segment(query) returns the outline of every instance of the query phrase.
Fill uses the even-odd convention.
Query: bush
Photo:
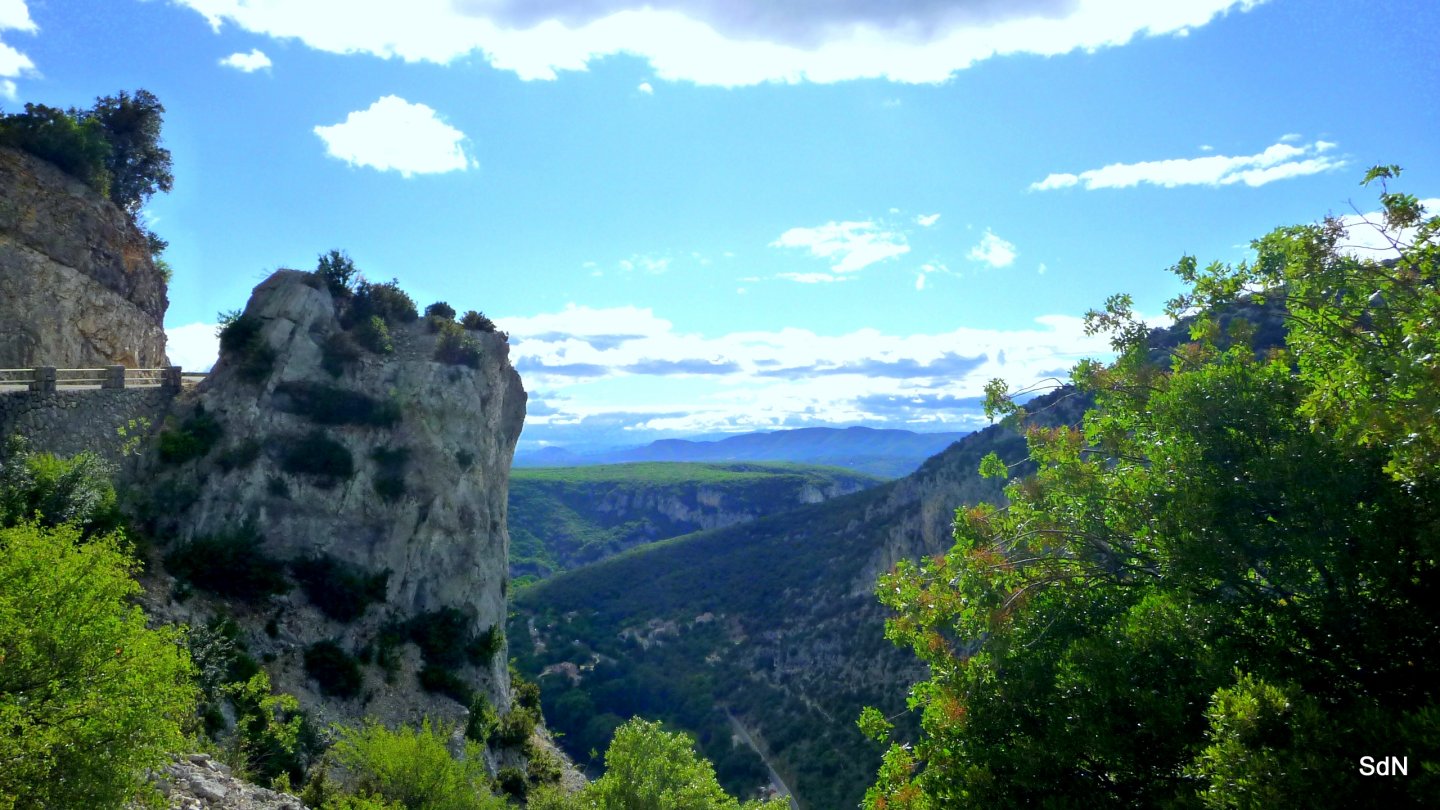
[[[428,692],[442,694],[448,696],[462,704],[468,704],[474,697],[473,690],[470,685],[450,669],[432,664],[426,664],[417,675],[421,687]]]
[[[405,469],[409,456],[409,448],[389,448],[375,447],[371,453],[371,458],[379,468],[373,484],[376,492],[386,501],[394,501],[403,496],[405,490],[404,481]]]
[[[197,405],[194,411],[177,426],[167,419],[171,423],[159,436],[158,453],[161,460],[171,464],[180,464],[206,456],[223,435],[223,428],[213,416],[205,412],[203,405]]]
[[[251,382],[259,382],[268,376],[272,370],[277,356],[275,350],[266,342],[261,334],[262,322],[256,317],[243,314],[237,311],[219,314],[220,326],[217,333],[219,338],[221,355],[228,358],[235,366],[237,375],[242,379]]]
[[[271,783],[282,775],[294,784],[302,781],[308,760],[322,747],[318,736],[306,720],[295,697],[285,693],[274,693],[268,675],[262,670],[243,682],[230,684],[224,690],[234,707],[236,716],[236,736],[234,744],[245,768],[257,776],[261,782]]]
[[[497,331],[497,327],[493,321],[482,313],[474,310],[469,310],[463,315],[460,322],[464,329],[475,331],[488,332],[492,333]]]
[[[260,443],[253,439],[247,439],[228,448],[217,456],[216,463],[224,472],[229,472],[235,469],[248,468],[258,459],[261,449]]]
[[[154,793],[140,778],[145,769],[161,767],[168,751],[183,750],[182,723],[195,716],[196,691],[182,637],[174,628],[147,629],[145,617],[133,601],[141,589],[133,578],[134,564],[114,533],[83,542],[78,528],[68,525],[47,528],[26,524],[0,530],[0,714],[4,727],[0,743],[0,806],[23,808],[66,807],[119,807],[137,794]]]
[[[326,488],[333,487],[341,481],[350,479],[355,474],[353,456],[345,446],[319,431],[314,431],[300,439],[291,442],[281,461],[281,466],[287,473],[308,475],[317,478],[317,485]]]
[[[374,721],[368,721],[360,728],[338,727],[339,739],[331,750],[333,758],[354,776],[361,792],[370,793],[401,804],[410,810],[500,810],[506,804],[488,793],[488,780],[480,748],[473,743],[467,744],[464,759],[458,759],[451,755],[447,745],[453,729],[442,723],[433,724],[426,718],[418,729],[402,727],[393,731]]]
[[[283,409],[324,425],[357,425],[375,427],[393,427],[401,418],[400,406],[392,401],[382,401],[362,393],[324,384],[298,381],[289,381],[276,386],[275,393],[285,397]]]
[[[388,282],[375,284],[362,280],[357,285],[354,297],[351,302],[348,317],[351,323],[363,322],[373,317],[378,317],[388,324],[402,324],[414,322],[419,316],[414,300],[398,286],[398,279]]]
[[[292,561],[290,570],[302,587],[308,599],[329,618],[346,623],[359,619],[370,604],[384,602],[389,572],[370,573],[359,567],[342,562],[328,556]]]
[[[433,357],[437,362],[473,368],[479,368],[482,351],[479,343],[462,328],[451,322],[442,322],[439,326],[439,335]]]
[[[528,709],[517,707],[501,719],[496,734],[497,741],[503,746],[510,747],[522,745],[529,739],[537,724],[537,718],[535,713]]]
[[[355,339],[360,345],[376,354],[390,354],[394,352],[394,344],[385,321],[379,316],[372,316],[361,322],[355,330]]]
[[[496,778],[497,785],[504,793],[518,799],[523,799],[527,793],[526,777],[524,772],[512,766],[508,766],[499,769]]]
[[[499,728],[500,719],[494,707],[484,695],[476,695],[470,703],[468,716],[465,729],[466,738],[482,745],[487,745]]]
[[[503,631],[498,623],[480,635],[475,637],[465,647],[466,658],[473,664],[479,666],[483,666],[491,662],[498,653],[503,649],[505,638]]]
[[[358,362],[361,356],[361,347],[348,332],[338,331],[331,334],[322,346],[322,366],[332,377],[339,377],[351,366]]]
[[[352,698],[358,695],[363,681],[358,662],[333,641],[316,642],[307,648],[304,654],[304,664],[307,675],[317,681],[323,694],[344,699]]]
[[[405,636],[418,646],[427,662],[448,669],[457,668],[465,662],[465,648],[474,640],[468,630],[470,620],[456,608],[443,608],[416,615],[405,624]]]
[[[424,313],[427,318],[435,318],[445,321],[453,321],[456,316],[456,310],[447,303],[442,301],[438,301],[426,307]]]
[[[48,453],[31,453],[26,439],[16,436],[9,441],[0,468],[0,529],[34,521],[46,529],[68,523],[77,526],[83,539],[120,528],[124,522],[111,481],[112,467],[100,457],[90,452],[83,452],[68,459],[60,458]]]
[[[263,540],[252,525],[247,524],[221,533],[199,537],[171,551],[165,558],[165,567],[176,577],[187,583],[219,595],[251,601],[286,592],[290,585],[284,574],[283,564],[265,554],[260,548]]]
[[[358,274],[353,262],[343,251],[332,250],[327,254],[320,254],[315,273],[325,284],[336,301],[347,301],[354,293],[354,285]]]

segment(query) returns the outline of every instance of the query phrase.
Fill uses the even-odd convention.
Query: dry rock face
[[[268,374],[247,376],[242,355],[225,353],[205,382],[176,406],[171,429],[201,411],[220,425],[220,440],[203,458],[175,465],[148,454],[145,464],[129,473],[171,501],[160,528],[174,545],[252,525],[263,553],[281,562],[326,557],[375,575],[388,571],[384,603],[367,609],[360,619],[343,623],[325,617],[298,588],[258,604],[226,605],[245,630],[252,654],[265,657],[276,688],[295,694],[323,721],[373,716],[386,722],[416,722],[422,715],[459,720],[464,710],[452,700],[421,691],[413,677],[421,662],[415,645],[403,645],[399,673],[366,665],[363,695],[347,700],[322,697],[302,666],[304,649],[330,639],[352,654],[376,643],[383,627],[447,608],[462,614],[470,632],[478,635],[504,623],[508,587],[506,509],[511,456],[523,422],[526,396],[502,334],[471,333],[483,350],[478,369],[434,361],[435,338],[422,321],[392,327],[396,352],[390,355],[363,354],[336,377],[322,366],[325,344],[341,330],[330,293],[314,274],[283,269],[256,287],[244,315],[259,322],[258,341],[275,354]],[[487,663],[460,666],[455,673],[503,712],[511,705],[504,645]],[[327,477],[295,469],[306,457],[295,448],[318,441],[350,458],[348,474]],[[208,600],[202,593],[181,605],[152,590],[151,611],[161,619],[203,624]],[[372,405],[390,414],[388,419],[339,421],[317,415],[315,399]]]
[[[292,795],[266,789],[234,777],[231,768],[205,754],[193,754],[179,757],[159,771],[151,774],[150,780],[164,798],[164,806],[169,810],[308,810],[301,800]]]
[[[67,368],[87,368],[115,364],[152,369],[166,364],[163,319],[167,304],[165,279],[150,257],[147,241],[123,211],[80,182],[49,163],[17,150],[0,146],[0,368],[22,368],[45,365]]]

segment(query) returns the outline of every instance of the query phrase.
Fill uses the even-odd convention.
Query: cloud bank
[[[464,133],[445,123],[433,109],[423,104],[411,103],[397,96],[390,95],[381,98],[365,110],[350,113],[344,122],[328,126],[315,126],[314,131],[326,145],[328,154],[355,166],[369,167],[382,171],[397,171],[407,178],[415,174],[432,174],[466,170],[472,163],[463,150]]]
[[[1240,156],[1208,155],[1201,157],[1113,164],[1077,173],[1053,173],[1029,187],[1034,192],[1082,186],[1086,190],[1132,187],[1145,184],[1171,188],[1188,185],[1221,186],[1239,183],[1256,187],[1280,180],[1339,169],[1347,165],[1345,160],[1328,154],[1336,147],[1334,143],[1318,140],[1308,144],[1293,144],[1296,136],[1288,136],[1257,154]]]
[[[373,0],[173,0],[200,13],[216,28],[226,24],[277,38],[296,38],[313,49],[445,64],[476,53],[494,67],[528,79],[555,79],[560,72],[585,70],[593,61],[623,52],[647,60],[657,79],[723,86],[753,85],[765,82],[830,82],[874,78],[904,83],[937,83],[980,61],[1011,54],[1053,55],[1121,46],[1139,37],[1182,35],[1232,11],[1246,11],[1264,0],[1169,0],[1153,3],[1116,0],[902,0],[880,3],[857,0],[591,0],[411,0],[405,4]]]

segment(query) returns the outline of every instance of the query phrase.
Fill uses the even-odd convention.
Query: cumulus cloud
[[[641,82],[636,89],[641,93],[647,95],[653,95],[654,89],[652,85],[648,82]]]
[[[464,133],[445,123],[433,109],[423,104],[409,102],[397,96],[389,95],[379,99],[366,110],[351,112],[343,123],[327,126],[315,126],[314,131],[326,145],[328,154],[353,165],[400,172],[404,176],[463,171],[473,163],[463,149]]]
[[[187,371],[208,371],[218,359],[219,341],[217,334],[218,324],[198,322],[166,329],[166,350],[171,364],[180,366]]]
[[[801,249],[813,256],[831,261],[831,271],[838,274],[855,272],[873,264],[907,254],[910,250],[905,234],[887,228],[873,221],[832,222],[820,226],[791,228],[771,243],[771,247]]]
[[[1164,3],[1137,3],[1132,0],[912,0],[878,3],[855,0],[798,0],[781,4],[765,0],[413,0],[403,4],[366,0],[174,0],[202,14],[216,29],[225,24],[278,38],[296,38],[313,48],[336,53],[360,53],[447,64],[473,53],[525,79],[554,79],[560,71],[581,71],[603,56],[624,53],[647,59],[659,79],[730,87],[768,82],[830,82],[874,77],[908,83],[937,83],[978,62],[1010,54],[1052,55],[1121,46],[1139,37],[1181,35],[1233,10],[1247,10],[1264,0],[1170,0]]]
[[[1029,328],[1003,331],[964,328],[936,334],[893,335],[869,328],[832,336],[794,328],[706,336],[684,332],[651,310],[632,307],[605,309],[571,306],[562,311],[523,318],[500,318],[497,324],[512,335],[511,357],[531,387],[549,392],[544,399],[554,412],[532,413],[525,430],[529,440],[573,441],[605,430],[615,440],[647,441],[662,436],[807,425],[906,424],[923,429],[960,429],[984,424],[979,402],[986,381],[999,375],[1023,385],[1046,377],[1084,357],[1108,357],[1109,347],[1104,336],[1085,336],[1082,318],[1046,315]]]
[[[250,73],[271,67],[272,63],[268,56],[258,49],[253,49],[248,53],[234,53],[220,60],[219,64],[226,67],[230,67],[246,73]]]
[[[982,262],[996,268],[1007,267],[1013,263],[1018,253],[1014,244],[998,236],[987,228],[979,243],[972,248],[967,255],[970,260]]]
[[[1416,228],[1394,229],[1386,227],[1383,211],[1368,212],[1345,215],[1338,218],[1347,231],[1340,245],[1341,251],[1358,258],[1381,260],[1399,257],[1398,245],[1412,245],[1418,232]],[[1419,200],[1428,216],[1440,215],[1440,197]]]
[[[941,215],[938,213],[916,216],[915,221],[919,226],[928,228],[937,223]]]
[[[1250,155],[1233,156],[1208,154],[1200,157],[1112,164],[1078,173],[1053,173],[1029,186],[1033,192],[1081,186],[1085,189],[1126,188],[1147,184],[1170,188],[1186,185],[1202,185],[1215,187],[1240,183],[1254,187],[1285,179],[1339,169],[1347,165],[1344,159],[1328,154],[1336,148],[1336,144],[1321,140],[1306,144],[1287,143],[1286,137],[1260,152]]]
[[[14,101],[17,97],[17,86],[14,79],[34,71],[35,65],[28,56],[7,43],[0,41],[0,97]],[[10,31],[19,31],[25,33],[36,33],[38,29],[29,14],[25,0],[0,0],[0,34]]]

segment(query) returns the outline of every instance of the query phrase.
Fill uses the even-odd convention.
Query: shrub
[[[357,284],[354,297],[351,303],[348,317],[351,323],[362,322],[372,317],[378,317],[388,324],[401,324],[414,322],[419,316],[414,300],[399,287],[397,279],[389,282],[373,283],[362,280]]]
[[[457,609],[448,607],[414,616],[405,626],[406,636],[419,647],[427,662],[448,669],[456,668],[464,663],[466,647],[473,639],[468,630],[470,620]]]
[[[357,271],[351,258],[342,251],[332,249],[329,253],[320,255],[315,273],[325,284],[334,299],[340,301],[348,300],[353,294]]]
[[[355,339],[363,347],[377,354],[390,354],[394,352],[394,345],[388,328],[384,319],[377,315],[363,320],[355,330]]]
[[[467,659],[473,664],[480,666],[487,664],[503,649],[505,638],[503,631],[498,623],[474,638],[466,644],[465,652]]]
[[[354,473],[354,463],[352,454],[344,445],[317,430],[291,443],[281,461],[282,469],[289,473],[307,475],[317,478],[317,485],[326,488],[333,487],[341,481],[350,479]]]
[[[535,745],[527,741],[523,747],[526,760],[526,773],[527,783],[531,786],[558,784],[562,777],[562,768],[559,758],[549,750]]]
[[[265,554],[260,547],[263,541],[253,526],[248,524],[212,535],[199,537],[171,551],[165,558],[165,566],[173,575],[187,583],[222,596],[252,601],[288,591],[290,585],[283,572],[283,564]]]
[[[308,759],[321,747],[318,736],[306,721],[295,696],[284,693],[274,693],[268,675],[260,671],[245,681],[227,685],[224,690],[234,707],[236,716],[236,736],[234,743],[244,767],[266,783],[283,777],[295,783],[302,781]]]
[[[482,313],[474,310],[469,310],[463,315],[460,322],[464,329],[475,331],[488,332],[492,333],[497,331],[497,327],[493,321]]]
[[[437,362],[473,368],[479,368],[482,351],[479,343],[462,328],[451,322],[442,322],[439,327],[439,333],[433,357]]]
[[[526,794],[526,781],[524,772],[512,766],[508,766],[499,769],[496,778],[497,785],[504,793],[522,800]]]
[[[233,445],[220,453],[215,460],[217,464],[224,472],[229,472],[235,469],[247,468],[258,459],[261,449],[260,443],[253,439],[247,439],[237,444]]]
[[[370,573],[359,567],[342,562],[328,556],[292,561],[291,571],[311,602],[331,619],[348,623],[360,618],[369,604],[384,602],[389,572]]]
[[[120,528],[124,521],[119,509],[111,479],[113,468],[99,456],[85,451],[68,459],[60,458],[48,453],[31,453],[26,439],[16,436],[9,441],[0,468],[0,528],[35,521],[48,528],[68,523],[77,526],[83,539]]]
[[[501,745],[509,747],[521,745],[530,738],[537,724],[536,715],[531,710],[517,707],[501,719],[496,734],[496,738]]]
[[[456,674],[453,670],[432,664],[426,664],[418,674],[418,680],[424,691],[446,695],[462,704],[467,704],[473,699],[474,693],[470,685]]]
[[[285,410],[302,416],[316,423],[326,425],[358,425],[376,427],[392,427],[401,419],[399,405],[392,401],[383,401],[362,393],[324,384],[298,381],[288,381],[276,387],[276,394],[284,396]]]
[[[213,416],[205,412],[203,405],[197,405],[194,411],[176,427],[169,418],[167,427],[159,436],[158,453],[161,460],[171,464],[180,464],[206,456],[223,435],[223,428]]]
[[[418,730],[404,726],[393,731],[374,721],[366,721],[362,727],[338,727],[339,739],[331,750],[334,760],[354,775],[361,791],[374,794],[413,810],[499,810],[505,806],[503,801],[489,795],[482,751],[474,743],[467,744],[463,760],[452,756],[447,746],[453,728],[425,719]]]
[[[262,323],[257,317],[243,314],[237,311],[219,314],[220,326],[217,333],[219,338],[222,357],[227,357],[234,363],[237,375],[242,379],[251,382],[259,382],[269,375],[273,368],[277,353],[265,340],[261,334]]]
[[[500,720],[498,714],[488,699],[483,695],[476,695],[469,704],[469,715],[466,722],[465,733],[466,738],[482,745],[487,745],[493,736],[498,731]]]
[[[322,345],[322,367],[330,374],[335,377],[341,376],[345,370],[357,362],[361,356],[361,347],[348,332],[338,331],[331,334]]]
[[[405,468],[409,457],[409,448],[389,448],[375,447],[371,453],[371,458],[379,468],[374,481],[374,490],[385,500],[394,501],[403,496],[405,490],[404,483]]]
[[[44,105],[26,103],[24,113],[0,116],[0,144],[20,149],[51,163],[103,195],[108,195],[112,178],[105,164],[111,150],[99,121],[81,120],[75,111],[65,111]]]
[[[517,705],[533,711],[538,715],[541,710],[541,690],[537,684],[527,680],[512,671],[512,689]]]
[[[132,576],[136,566],[114,534],[83,541],[76,526],[42,527],[31,523],[0,530],[0,716],[5,730],[0,735],[0,806],[26,808],[57,807],[120,807],[137,794],[154,793],[139,778],[146,768],[160,768],[168,751],[183,750],[182,723],[195,716],[196,692],[182,638],[174,628],[147,629],[144,615],[133,603],[141,589]]]
[[[438,301],[426,307],[424,313],[427,318],[436,318],[446,321],[453,321],[456,316],[456,310],[447,303],[442,301]]]
[[[349,699],[358,695],[363,681],[358,662],[333,641],[319,641],[308,647],[304,654],[304,664],[307,675],[317,682],[323,695]]]

